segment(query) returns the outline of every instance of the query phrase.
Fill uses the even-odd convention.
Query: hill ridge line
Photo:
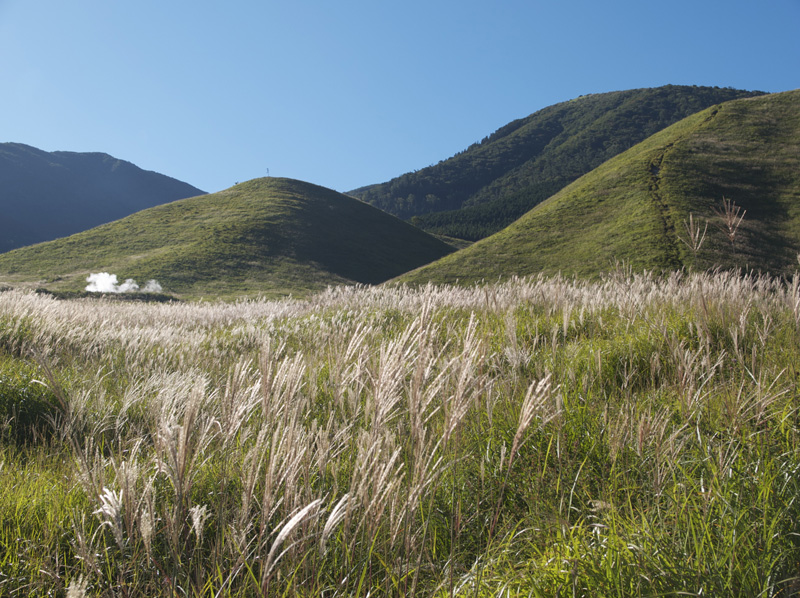
[[[680,267],[680,255],[679,247],[677,243],[677,232],[675,223],[670,213],[666,202],[661,192],[661,166],[668,151],[673,147],[674,143],[668,143],[649,163],[650,176],[649,193],[658,216],[662,224],[665,239],[669,244],[669,255],[665,256],[672,267]]]
[[[650,162],[650,180],[648,189],[652,202],[663,225],[664,235],[668,245],[666,260],[673,268],[680,268],[682,263],[680,255],[680,244],[676,224],[661,190],[662,176],[661,171],[664,160],[668,152],[674,150],[675,142],[673,141],[665,145]],[[715,120],[723,108],[723,104],[717,104],[708,108],[708,114],[701,120],[695,123],[691,129],[695,132],[708,126]]]

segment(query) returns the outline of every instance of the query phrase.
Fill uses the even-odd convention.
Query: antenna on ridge
[[[266,176],[268,177],[270,176],[270,172],[268,167],[266,170]]]

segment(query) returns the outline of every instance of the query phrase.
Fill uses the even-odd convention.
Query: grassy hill
[[[500,230],[580,176],[667,126],[715,104],[761,93],[717,88],[671,85],[659,88],[631,90],[589,95],[551,106],[501,127],[496,132],[451,158],[421,170],[403,175],[385,183],[357,189],[349,193],[405,219],[414,217],[414,224],[430,232],[470,240],[477,240]]]
[[[228,296],[259,293],[269,295],[302,294],[340,283],[378,283],[436,259],[454,250],[450,246],[398,219],[353,198],[311,184],[288,179],[264,178],[242,183],[224,191],[164,204],[70,237],[20,249],[0,255],[0,281],[13,285],[25,282],[56,290],[83,290],[89,272],[107,272],[142,282],[155,278],[166,292],[186,296]]]
[[[402,218],[414,218],[414,224],[429,232],[474,241],[499,231],[568,184],[621,152],[683,118],[719,103],[762,93],[706,87],[667,85],[663,87],[631,90],[589,95],[551,106],[503,126],[491,135],[448,160],[396,178],[386,183],[355,189],[351,194]]]
[[[709,267],[713,266],[753,268],[780,274],[794,272],[800,247],[800,90],[728,102],[693,115],[658,133],[574,182],[502,231],[437,262],[400,278],[408,282],[452,282],[554,272],[591,276],[608,269],[617,261],[624,261],[637,269],[674,269],[684,266]],[[717,214],[724,196],[747,212],[732,245],[720,229],[724,220]],[[696,258],[679,237],[686,237],[685,223],[691,212],[702,222],[710,222],[707,239]]]
[[[133,164],[102,153],[46,152],[20,143],[1,143],[0,151],[0,252],[73,234],[115,220],[144,209],[179,199],[200,195],[202,191],[190,185],[159,173],[143,170]]]

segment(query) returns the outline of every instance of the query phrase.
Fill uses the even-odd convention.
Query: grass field
[[[0,594],[8,596],[715,596],[791,596],[800,589],[800,475],[800,282],[719,273],[651,277],[620,269],[593,283],[555,277],[512,281],[483,287],[339,288],[302,301],[150,304],[81,299],[65,301],[21,291],[0,292]]]

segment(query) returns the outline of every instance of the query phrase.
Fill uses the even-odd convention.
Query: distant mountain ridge
[[[4,216],[0,220],[0,253],[23,246],[67,236],[126,216],[137,211],[176,200],[204,194],[202,190],[162,174],[144,170],[127,161],[121,160],[104,153],[85,153],[61,151],[48,152],[20,143],[0,143],[0,212]]]
[[[506,125],[453,157],[421,170],[405,174],[385,183],[354,189],[350,194],[404,219],[413,219],[414,224],[430,232],[475,241],[500,230],[580,176],[667,126],[710,106],[738,98],[758,96],[764,93],[722,88],[668,85],[663,87],[638,89],[588,95],[550,106]]]

